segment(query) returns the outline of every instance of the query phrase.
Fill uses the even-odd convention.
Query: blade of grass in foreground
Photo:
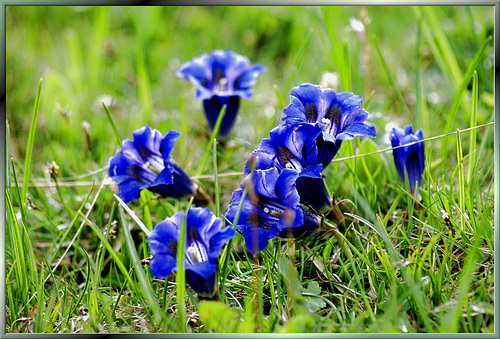
[[[458,179],[459,201],[459,206],[461,211],[465,214],[465,185],[464,181],[465,181],[463,161],[462,152],[462,147],[460,133],[457,128],[456,142],[457,152],[457,166],[458,170],[457,173]],[[459,213],[460,215],[461,226],[461,230],[464,231],[465,229],[465,221],[461,213]]]
[[[14,257],[16,258],[15,264],[16,268],[14,272],[15,279],[18,285],[21,299],[24,303],[27,303],[29,298],[28,294],[29,290],[27,273],[26,269],[27,265],[25,255],[23,242],[18,221],[17,221],[13,206],[11,201],[9,192],[6,189],[6,197],[7,221],[8,229],[11,233],[12,245],[14,253]]]
[[[198,176],[202,174],[206,165],[212,147],[212,143],[213,143],[217,135],[220,128],[221,123],[226,111],[226,105],[224,105],[219,113],[219,115],[215,125],[208,143],[205,149],[204,155],[201,162],[196,174],[196,176]]]
[[[80,216],[91,228],[105,247],[110,254],[115,263],[118,267],[120,271],[125,278],[128,283],[130,288],[134,291],[135,295],[142,299],[142,295],[138,289],[137,285],[132,278],[125,266],[119,254],[115,251],[111,245],[104,236],[100,230],[97,225],[96,225],[90,220],[80,211],[79,212]],[[149,308],[145,308],[146,311],[149,311]],[[123,227],[127,227],[125,223]]]
[[[188,213],[193,201],[193,196],[189,201],[186,207],[184,215],[182,219],[181,227],[177,249],[177,262],[176,283],[177,283],[176,290],[178,310],[178,326],[180,332],[186,333],[186,325],[185,293],[186,289],[185,272],[185,257],[184,255],[186,239],[187,229],[187,213]]]
[[[114,194],[115,199],[119,202],[121,207],[127,212],[146,235],[147,236],[149,236],[151,232],[142,222],[137,216],[124,202],[117,194]]]
[[[40,79],[37,95],[35,100],[35,104],[32,118],[28,137],[28,141],[26,151],[25,163],[24,168],[23,183],[21,199],[21,208],[25,208],[25,206],[27,199],[28,183],[30,171],[31,158],[33,149],[36,127],[39,106],[42,84],[42,79]]]
[[[158,325],[159,324],[163,324],[163,329],[169,328],[165,325],[170,323],[165,313],[160,310],[158,303],[155,297],[154,298],[154,293],[151,287],[151,282],[147,278],[141,263],[134,244],[130,231],[128,227],[122,227],[125,238],[129,254],[130,254],[132,263],[139,281],[140,287],[147,302],[149,306],[152,310]],[[119,214],[122,225],[127,225],[126,220],[124,212],[122,207],[120,204],[119,209]]]
[[[219,187],[218,176],[217,155],[217,141],[215,138],[213,141],[213,160],[214,182],[214,186],[215,208],[215,213],[216,217],[220,217],[220,204]]]
[[[6,126],[5,124],[6,130],[6,156],[5,160],[6,166],[6,188],[9,192],[10,191],[11,181],[11,166],[10,145],[10,128],[8,120],[6,120]]]
[[[34,332],[36,333],[40,333],[44,332],[43,329],[43,324],[42,317],[45,312],[44,308],[45,304],[44,303],[45,295],[44,280],[43,276],[44,272],[44,266],[42,261],[42,265],[40,269],[40,276],[39,283],[37,287],[37,296],[38,300],[37,307],[37,313],[35,317],[35,325]]]
[[[225,284],[227,276],[226,276],[228,261],[232,247],[232,243],[234,238],[232,238],[228,243],[225,248],[221,257],[224,258],[220,261],[223,262],[221,275],[222,279],[220,285],[220,295],[221,301],[226,301],[225,293],[224,292],[225,288]],[[245,187],[242,194],[233,223],[232,227],[235,228],[238,223],[243,203],[247,193],[247,188]],[[229,228],[230,226],[225,225]]]

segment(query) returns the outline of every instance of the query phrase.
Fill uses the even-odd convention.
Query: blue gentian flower
[[[424,169],[425,160],[424,147],[424,142],[398,148],[393,150],[394,161],[399,176],[404,184],[405,182],[405,171],[410,186],[410,190],[413,194],[415,187],[420,187],[422,181],[422,177]],[[392,147],[395,147],[422,140],[424,139],[424,134],[422,128],[415,133],[413,131],[411,124],[406,126],[404,130],[397,127],[393,128],[390,137]]]
[[[180,133],[174,130],[168,131],[164,136],[158,131],[146,125],[133,132],[134,140],[126,139],[122,141],[122,150],[117,150],[114,156],[109,159],[108,175],[118,184],[118,195],[126,204],[140,197],[140,193],[143,189],[147,189],[162,196],[180,199],[195,195],[198,187],[172,158],[172,152],[175,143]]]
[[[264,170],[256,169],[241,182],[241,188],[233,192],[231,203],[225,216],[233,224],[245,186],[248,192],[243,201],[241,210],[236,228],[244,236],[247,249],[250,253],[255,254],[266,248],[269,240],[277,236],[285,238],[293,238],[310,235],[320,228],[321,219],[300,204],[300,198],[295,186],[299,173],[295,170],[287,168],[280,172],[274,167]]]
[[[188,210],[186,220],[185,269],[186,281],[196,293],[202,297],[212,298],[215,294],[217,289],[218,258],[223,247],[236,233],[234,229],[230,227],[222,228],[222,221],[213,214],[208,208],[193,207]],[[156,277],[162,279],[168,276],[173,271],[177,271],[177,249],[184,212],[180,211],[155,226],[148,238],[149,245],[153,256],[150,263],[150,271]]]
[[[322,125],[323,130],[317,141],[318,151],[318,157],[324,168],[330,163],[340,148],[342,141],[353,139],[355,137],[376,137],[376,132],[374,126],[365,122],[368,116],[368,112],[363,109],[362,97],[349,92],[341,92],[337,93],[331,89],[323,89],[318,85],[314,85],[306,83],[291,89],[290,104],[283,111],[286,116],[282,120],[292,124],[309,123]]]
[[[299,172],[299,176],[297,180],[296,185],[300,198],[301,203],[311,207],[316,211],[320,213],[324,213],[331,208],[331,198],[328,193],[322,177],[323,166],[320,162],[318,155],[317,140],[322,131],[322,127],[318,124],[293,124],[284,123],[270,131],[270,138],[266,138],[261,141],[258,149],[253,152],[253,155],[258,157],[257,168],[264,169],[275,167],[281,172],[286,168],[290,168]],[[251,173],[247,162],[245,169],[245,174]]]
[[[259,74],[268,70],[264,66],[259,63],[254,63],[250,65],[249,59],[230,50],[214,50],[210,54],[204,53],[200,57],[196,57],[191,61],[186,62],[181,65],[176,74],[177,76],[193,83],[197,88],[197,98],[203,101],[205,113],[209,124],[210,130],[214,129],[220,111],[224,105],[227,105],[225,115],[221,123],[219,130],[219,136],[228,136],[236,117],[238,111],[240,98],[248,100],[252,97],[253,91],[252,89]]]

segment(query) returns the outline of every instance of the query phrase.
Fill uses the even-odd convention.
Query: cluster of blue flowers
[[[331,89],[322,89],[319,85],[303,84],[291,90],[290,105],[284,109],[283,123],[270,131],[270,138],[263,139],[258,147],[250,156],[245,165],[246,178],[241,182],[241,189],[234,192],[226,217],[244,235],[247,248],[252,254],[260,253],[267,245],[269,240],[277,236],[287,238],[298,238],[311,235],[321,228],[322,218],[332,207],[332,199],[327,190],[323,177],[323,171],[330,163],[337,153],[343,141],[359,137],[376,137],[375,127],[367,122],[368,113],[364,110],[361,96],[347,92],[337,93]],[[234,220],[244,188],[249,192],[244,199],[238,221]]]
[[[332,199],[325,185],[322,173],[340,149],[342,142],[358,137],[376,137],[375,127],[366,121],[369,113],[364,109],[361,96],[348,92],[338,92],[307,83],[291,89],[290,103],[284,110],[283,123],[270,131],[270,137],[262,140],[258,148],[249,155],[244,168],[245,177],[238,190],[234,191],[225,217],[234,227],[225,226],[207,207],[191,207],[186,214],[179,212],[157,224],[148,239],[153,256],[150,263],[151,274],[163,279],[177,269],[177,249],[184,218],[186,227],[185,259],[186,281],[201,297],[213,298],[217,291],[218,258],[224,245],[236,235],[235,229],[243,235],[247,250],[254,255],[266,248],[269,240],[275,237],[296,238],[310,236],[322,228],[323,218],[332,208]],[[202,188],[189,177],[172,157],[173,148],[181,133],[171,129],[163,136],[161,132],[146,125],[133,132],[133,140],[123,140],[122,147],[110,160],[108,174],[118,185],[118,195],[126,204],[140,198],[141,191],[146,189],[163,197],[186,199],[193,197],[195,205],[206,205],[210,200]],[[202,100],[209,127],[213,130],[222,108],[226,105],[226,111],[221,123],[218,136],[224,138],[228,137],[237,115],[240,97],[249,101],[258,75],[267,70],[262,64],[254,63],[230,50],[214,50],[181,65],[176,75],[197,85],[197,99]],[[424,142],[403,145],[424,139],[422,129],[414,135],[410,124],[404,131],[398,128],[393,129],[391,136],[396,168],[402,181],[408,180],[411,191],[420,185],[424,167]]]

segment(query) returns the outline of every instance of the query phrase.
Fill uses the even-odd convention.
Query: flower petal
[[[186,281],[196,293],[200,296],[209,298],[216,294],[215,293],[217,288],[217,269],[218,267],[216,263],[210,262],[204,262],[198,263],[194,265],[186,266]]]
[[[150,262],[149,268],[151,273],[156,277],[160,279],[164,279],[165,277],[169,276],[172,271],[176,268],[176,258],[166,253],[161,252],[154,255]]]
[[[162,141],[161,140],[160,151],[161,155],[162,154],[164,161],[166,160],[168,161],[172,155],[172,152],[176,142],[179,137],[180,137],[181,133],[175,130],[169,130],[165,135]]]
[[[296,189],[296,182],[299,176],[299,172],[291,169],[284,169],[279,176],[275,184],[275,190],[277,191],[277,195],[283,202],[285,206],[293,208],[299,204],[300,200],[299,194]]]
[[[355,123],[346,127],[342,132],[337,135],[337,140],[343,140],[341,141],[350,140],[356,137],[367,137],[371,138],[376,137],[376,133],[375,128],[373,125],[366,123]]]
[[[395,166],[398,174],[400,178],[403,183],[405,182],[404,159],[404,152],[403,148],[398,148],[393,150],[393,154]],[[401,141],[404,135],[404,131],[399,128],[394,127],[391,132],[390,138],[392,147],[396,147],[401,145]]]
[[[209,245],[210,250],[209,255],[210,258],[216,258],[219,256],[221,251],[225,244],[229,241],[236,235],[236,231],[231,227],[227,226],[214,235],[209,237],[210,241],[210,247]]]
[[[203,101],[204,109],[209,125],[210,130],[214,129],[220,113],[224,105],[226,105],[226,109],[220,125],[218,136],[227,136],[230,132],[236,118],[239,107],[239,97],[237,96],[222,97],[214,95],[212,98]]]

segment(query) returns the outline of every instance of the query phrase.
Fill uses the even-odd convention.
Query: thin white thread
[[[334,159],[330,162],[332,163],[366,156],[385,152],[419,143],[454,135],[458,132],[460,133],[492,125],[495,123],[493,122],[484,124],[436,136],[413,142],[403,145],[384,149],[352,156]],[[58,178],[59,186],[64,186],[68,187],[75,186],[90,186],[93,184],[98,185],[102,182],[91,181],[81,182],[60,182],[63,181],[68,181],[71,179],[82,178],[101,172],[108,168],[107,166],[92,172],[70,178]],[[38,180],[29,181],[29,187],[55,187],[56,184],[47,180]],[[243,172],[230,172],[218,174],[218,178],[225,177],[240,176],[244,174]],[[213,180],[213,174],[209,174],[205,175],[191,176],[192,179],[200,179]],[[11,187],[15,187],[15,184],[11,184]],[[109,185],[111,183],[105,183],[105,185]]]

